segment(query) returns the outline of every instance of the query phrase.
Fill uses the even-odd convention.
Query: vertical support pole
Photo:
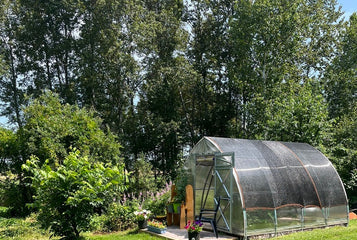
[[[346,207],[347,213],[347,226],[349,226],[349,206],[347,203]]]
[[[247,216],[246,211],[247,210],[243,209],[243,213],[244,227],[244,240],[248,239],[247,238]]]
[[[275,232],[275,236],[277,236],[277,224],[278,226],[277,217],[277,212],[275,208],[274,210],[274,224]]]
[[[305,208],[302,208],[301,211],[301,229],[304,229],[304,220]]]
[[[234,161],[235,157],[234,156],[234,152],[231,156],[231,160],[230,177],[230,208],[230,221],[229,225],[230,229],[230,233],[233,233],[232,228],[233,205],[234,198],[233,191],[233,173]]]
[[[321,208],[322,213],[323,213],[325,224],[326,227],[327,225],[327,215],[326,208],[322,207],[324,208]]]

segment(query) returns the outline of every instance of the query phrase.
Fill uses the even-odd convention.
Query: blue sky
[[[338,0],[338,2],[342,7],[342,9],[345,13],[346,19],[347,21],[349,17],[353,12],[357,12],[357,0]],[[6,122],[6,118],[2,117],[0,117],[0,126]]]
[[[357,11],[357,0],[338,0],[339,3],[342,7],[342,9],[345,13],[346,17],[349,17],[352,13]]]

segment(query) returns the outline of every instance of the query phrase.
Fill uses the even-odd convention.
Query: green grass
[[[273,238],[275,240],[306,240],[304,239],[313,240],[350,240],[357,239],[357,220],[351,220],[348,227],[339,226],[327,228],[319,229],[317,229],[310,231],[299,232],[279,237]]]
[[[162,238],[160,238],[150,235],[151,234],[132,232],[118,232],[120,233],[104,234],[99,235],[93,234],[85,234],[85,239],[92,240],[137,240],[162,240]]]
[[[0,217],[0,239],[5,240],[45,240],[49,240],[49,235],[48,231],[42,230],[39,227],[34,217],[30,216],[25,219],[21,218],[8,218]],[[55,239],[57,238],[52,238]]]

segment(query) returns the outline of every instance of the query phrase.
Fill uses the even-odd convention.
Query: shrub
[[[53,170],[47,161],[40,168],[38,159],[33,157],[22,167],[33,174],[33,185],[36,190],[35,202],[34,204],[39,210],[38,220],[42,227],[50,230],[54,235],[64,236],[64,239],[78,239],[81,231],[88,230],[91,217],[94,215],[96,208],[106,208],[113,199],[115,193],[123,191],[125,181],[123,171],[123,166],[117,166],[105,167],[102,163],[90,162],[88,158],[79,156],[79,150],[71,153],[64,160],[63,165],[58,166],[57,170]]]
[[[155,194],[153,194],[149,195],[148,199],[147,199],[145,204],[148,209],[156,216],[161,216],[166,214],[165,209],[166,211],[166,205],[168,204],[171,194],[170,189],[171,191],[171,185],[169,184],[167,184],[165,188],[161,189],[160,191]]]
[[[115,202],[110,205],[105,214],[99,215],[97,214],[92,217],[89,230],[97,232],[104,232],[123,231],[134,228],[136,226],[135,221],[136,223],[136,217],[134,213],[135,208],[130,207],[117,202]]]
[[[2,181],[0,181],[0,201],[3,206],[8,207],[8,211],[7,211],[10,216],[25,216],[29,214],[30,213],[30,209],[26,206],[26,202],[24,201],[25,197],[21,197],[27,192],[25,191],[24,190],[24,185],[20,184],[20,180],[16,179],[15,175],[8,173],[8,176]]]
[[[104,230],[109,232],[114,231],[123,231],[134,227],[135,225],[135,216],[131,207],[123,205],[119,203],[113,203],[108,210],[105,220],[104,225]]]

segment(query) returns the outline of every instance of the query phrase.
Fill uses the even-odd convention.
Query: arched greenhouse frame
[[[287,142],[251,140],[213,137],[204,137],[192,149],[186,163],[190,183],[194,189],[194,196],[195,214],[197,215],[201,208],[215,208],[218,197],[220,201],[220,206],[217,218],[217,228],[221,231],[246,238],[258,235],[276,235],[281,233],[328,226],[335,225],[348,225],[348,203],[345,190],[337,172],[329,160],[319,151],[308,144]]]

